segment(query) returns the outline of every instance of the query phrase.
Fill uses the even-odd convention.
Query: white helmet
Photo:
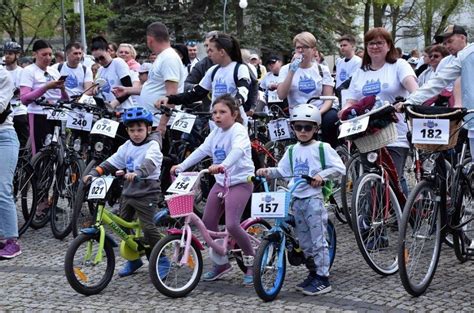
[[[319,109],[315,106],[311,104],[300,104],[295,107],[291,110],[290,121],[290,122],[303,121],[307,121],[316,123],[319,127],[321,124],[321,115]]]

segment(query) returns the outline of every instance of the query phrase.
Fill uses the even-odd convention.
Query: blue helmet
[[[124,112],[122,116],[123,122],[125,126],[133,122],[138,122],[142,121],[150,125],[150,127],[153,123],[153,114],[149,111],[148,110],[141,107],[132,107],[134,108],[126,109]]]

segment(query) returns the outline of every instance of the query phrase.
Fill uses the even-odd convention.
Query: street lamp
[[[81,40],[83,48],[84,53],[87,54],[87,44],[86,40],[85,21],[84,4],[84,0],[74,0],[74,13],[80,13],[80,18],[81,36]]]
[[[223,31],[226,32],[227,25],[226,24],[226,16],[227,0],[224,0],[223,17]],[[248,1],[246,0],[239,0],[239,6],[242,10],[243,9],[247,8],[248,4]]]

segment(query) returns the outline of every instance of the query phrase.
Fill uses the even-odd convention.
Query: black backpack
[[[3,124],[10,113],[12,113],[11,107],[10,104],[8,104],[4,111],[0,114],[0,124]]]
[[[247,66],[250,76],[251,80],[247,100],[243,105],[244,109],[246,112],[250,110],[256,103],[258,99],[259,93],[258,95],[259,87],[258,81],[253,72],[248,66],[246,63],[245,66]],[[237,87],[238,77],[238,70],[241,63],[237,63],[234,69],[234,75],[233,73],[234,81],[234,82]],[[217,71],[220,67],[220,65],[217,65],[213,71],[211,77],[212,82],[214,78]]]

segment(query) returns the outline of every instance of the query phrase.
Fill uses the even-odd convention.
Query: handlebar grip
[[[311,177],[308,175],[301,175],[301,179],[302,178],[306,180],[308,184],[312,184],[310,183],[315,180],[315,179]],[[325,184],[324,180],[323,182],[322,180],[321,186],[324,186]]]

